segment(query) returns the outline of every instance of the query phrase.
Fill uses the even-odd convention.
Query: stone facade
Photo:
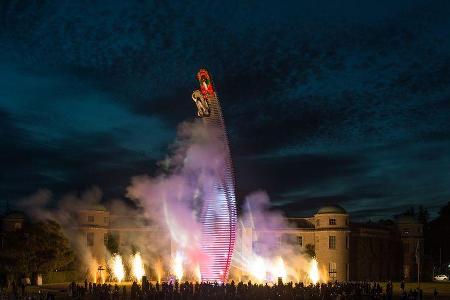
[[[319,268],[328,270],[329,279],[332,280],[345,281],[349,279],[349,240],[350,236],[349,223],[349,217],[345,210],[340,207],[324,207],[318,211],[318,213],[314,215],[315,229],[315,247],[316,257],[319,263]]]
[[[237,251],[245,254],[245,257],[250,257],[253,253],[258,254],[258,236],[269,234],[273,236],[278,236],[280,240],[279,247],[283,248],[285,243],[289,243],[291,248],[294,244],[294,249],[298,249],[297,253],[304,253],[308,247],[314,249],[316,258],[319,264],[319,269],[326,273],[330,280],[344,281],[349,279],[349,244],[350,240],[349,217],[347,213],[342,207],[336,206],[328,206],[320,209],[313,217],[307,218],[288,218],[289,227],[285,228],[279,228],[263,231],[251,228],[244,226],[240,228],[238,235],[241,239],[237,243]],[[253,245],[253,249],[249,249],[249,245]]]
[[[258,236],[265,235],[276,236],[279,240],[278,247],[282,248],[285,243],[294,244],[299,253],[306,253],[308,248],[314,251],[321,272],[327,274],[329,280],[345,281],[350,280],[389,280],[412,279],[416,274],[417,267],[415,253],[419,243],[419,255],[423,255],[423,243],[422,226],[411,218],[399,218],[398,222],[384,225],[369,223],[360,224],[356,223],[350,223],[349,215],[341,206],[327,206],[318,210],[314,216],[305,218],[288,218],[289,226],[264,231],[239,223],[236,242],[236,250],[244,257],[250,257],[254,254],[258,254]],[[162,249],[153,249],[155,253],[167,253],[168,248],[173,256],[174,250],[168,233],[133,216],[123,216],[111,215],[107,210],[81,210],[79,214],[79,221],[80,231],[85,235],[86,247],[89,247],[94,257],[100,262],[106,258],[106,243],[109,235],[114,236],[117,240],[120,247],[129,246],[140,239],[144,241],[155,239],[167,239],[167,241],[159,244]],[[240,273],[241,278],[245,279],[246,274]],[[131,224],[130,220],[134,220],[136,224]]]
[[[107,210],[80,210],[78,214],[78,221],[79,229],[82,235],[84,235],[84,242],[85,246],[89,249],[92,255],[100,264],[104,264],[106,257],[106,245],[108,237],[109,228],[110,222],[110,214]]]
[[[403,252],[401,239],[396,224],[392,222],[393,223],[384,225],[367,223],[365,224],[352,223],[350,227],[351,232],[350,239],[350,279],[358,281],[365,280],[372,280],[383,281],[392,280],[399,281],[402,279],[403,261]]]
[[[403,274],[405,279],[409,279],[416,278],[418,273],[417,266],[417,262],[423,264],[423,262],[420,262],[420,258],[423,257],[424,244],[423,233],[423,225],[417,222],[417,220],[410,216],[403,216],[398,219],[397,224],[400,232],[403,249]]]
[[[408,280],[415,279],[417,274],[416,252],[419,257],[423,257],[423,235],[422,226],[414,218],[402,216],[395,222],[389,222],[385,224],[376,223],[350,223],[349,215],[341,206],[327,206],[320,209],[313,217],[303,218],[289,218],[289,228],[284,228],[263,232],[254,230],[253,235],[250,227],[240,228],[238,236],[242,239],[237,242],[238,251],[242,251],[247,258],[257,247],[252,249],[250,245],[254,245],[258,235],[265,234],[276,235],[280,237],[280,247],[283,247],[283,241],[298,241],[299,252],[306,252],[306,247],[313,248],[322,273],[327,273],[329,280],[343,281],[348,280],[399,280],[404,279]]]

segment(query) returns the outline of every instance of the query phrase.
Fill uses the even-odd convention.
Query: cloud
[[[396,208],[388,206],[393,200],[403,204],[431,201],[434,205],[449,197],[446,150],[449,145],[450,111],[448,19],[449,5],[446,1],[388,1],[375,5],[352,0],[338,6],[326,2],[310,3],[306,2],[292,3],[290,9],[266,2],[254,5],[214,4],[198,7],[193,17],[191,5],[156,5],[130,1],[106,6],[96,2],[88,7],[74,1],[62,1],[57,4],[3,5],[0,10],[0,84],[0,112],[6,117],[0,121],[6,156],[5,165],[9,175],[4,182],[9,198],[21,192],[21,188],[56,186],[60,189],[82,188],[93,183],[105,185],[104,190],[123,191],[129,177],[155,170],[154,163],[164,157],[168,144],[174,139],[176,124],[196,115],[189,95],[197,84],[193,76],[201,65],[211,70],[221,100],[237,171],[238,189],[241,200],[253,189],[267,189],[276,205],[296,205],[313,210],[311,198],[318,204],[332,199],[352,206],[352,211],[364,210],[373,215],[372,206],[384,204],[388,215]],[[270,8],[271,17],[263,12]]]
[[[70,77],[59,78],[56,74],[44,75],[22,71],[9,65],[4,65],[0,72],[1,81],[0,86],[0,102],[2,149],[3,187],[7,197],[22,196],[42,187],[48,187],[64,193],[69,189],[84,188],[95,183],[105,183],[105,177],[108,173],[109,178],[106,182],[113,180],[116,172],[131,176],[130,172],[142,171],[142,167],[137,164],[153,162],[163,154],[173,134],[161,117],[137,115],[130,111],[126,106],[116,102],[110,95],[97,91],[90,86]],[[122,183],[126,184],[129,178],[121,178]]]

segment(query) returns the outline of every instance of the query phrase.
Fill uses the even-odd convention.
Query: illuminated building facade
[[[300,218],[288,218],[289,227],[262,231],[240,222],[236,236],[235,251],[245,257],[250,257],[254,254],[258,254],[258,236],[269,235],[279,237],[279,247],[283,248],[286,243],[290,245],[297,244],[296,253],[308,253],[308,248],[312,249],[318,261],[321,274],[325,275],[324,280],[352,281],[371,280],[383,281],[390,280],[415,280],[417,267],[416,262],[417,244],[419,244],[419,254],[423,258],[423,239],[422,226],[414,218],[401,216],[396,222],[390,221],[383,223],[359,223],[349,222],[349,216],[343,208],[338,206],[326,206],[317,211],[312,217]],[[165,253],[173,246],[168,231],[151,224],[146,224],[144,220],[136,222],[136,215],[113,215],[104,209],[79,210],[78,225],[87,249],[100,264],[106,260],[106,251],[105,245],[108,234],[116,238],[120,247],[128,248],[135,242],[139,240],[143,243],[156,239],[168,239],[162,243],[158,242],[161,248],[153,249],[155,253]],[[244,270],[233,270],[233,280],[249,280],[248,273]],[[3,230],[6,231],[10,228],[18,228],[18,225],[12,226],[5,226],[10,219],[16,223],[16,216],[8,216],[3,218]],[[153,280],[157,280],[156,275],[150,272],[148,277]]]
[[[306,253],[308,248],[312,249],[318,262],[318,267],[322,274],[326,274],[327,280],[332,280],[345,281],[349,279],[350,228],[349,227],[349,216],[345,210],[339,206],[325,206],[318,210],[316,214],[312,217],[302,218],[287,218],[289,225],[285,228],[275,228],[263,231],[258,229],[244,226],[239,228],[239,243],[236,250],[250,258],[253,253],[258,255],[259,245],[258,236],[270,235],[279,238],[279,248],[282,249],[289,245],[289,248],[295,249],[297,254]],[[247,278],[245,272],[241,274],[241,278]]]
[[[106,262],[106,257],[107,253],[105,245],[106,245],[109,230],[110,222],[110,212],[104,208],[99,206],[94,209],[85,210],[81,210],[78,212],[77,219],[80,233],[85,236],[84,240],[84,244],[89,251],[92,255],[92,256],[100,265],[104,265]]]
[[[202,281],[209,281],[226,282],[228,277],[236,238],[236,224],[237,218],[236,214],[235,191],[235,186],[231,159],[225,126],[218,98],[209,74],[205,69],[201,69],[197,74],[197,79],[200,85],[200,89],[193,92],[192,97],[197,107],[197,115],[203,119],[203,123],[208,129],[211,139],[220,149],[223,161],[216,166],[214,171],[215,179],[204,193],[203,198],[203,205],[200,219],[202,226],[202,251],[206,258],[200,262],[200,269]]]
[[[387,224],[373,223],[350,223],[348,214],[344,208],[336,205],[321,207],[313,217],[299,218],[288,218],[289,227],[285,228],[275,228],[263,231],[245,224],[239,227],[236,251],[240,253],[245,257],[250,257],[254,254],[258,255],[259,245],[258,236],[270,235],[278,237],[280,250],[288,246],[295,245],[296,253],[308,253],[308,249],[312,249],[319,264],[319,269],[328,281],[369,280],[385,281],[389,280],[414,279],[417,273],[416,254],[423,258],[423,237],[422,226],[414,218],[402,216],[395,222],[391,221]],[[242,280],[247,280],[249,274],[244,271],[234,270]]]

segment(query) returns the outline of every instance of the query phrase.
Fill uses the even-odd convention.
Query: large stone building
[[[397,220],[373,223],[360,223],[350,222],[349,215],[341,206],[327,206],[320,209],[312,217],[300,218],[289,218],[286,225],[264,230],[240,223],[237,231],[236,251],[245,258],[259,253],[261,246],[258,237],[269,235],[278,239],[277,247],[281,249],[287,245],[294,248],[296,253],[314,253],[319,263],[319,267],[330,280],[413,280],[417,278],[418,267],[417,262],[423,265],[423,227],[416,219],[410,216],[401,216]],[[82,244],[100,265],[106,262],[108,238],[114,238],[118,247],[132,249],[134,244],[148,247],[147,251],[173,256],[177,249],[170,239],[170,234],[145,220],[134,215],[122,215],[112,214],[104,208],[99,206],[94,209],[78,211],[78,226],[82,239]],[[2,217],[1,228],[2,234],[21,229],[25,219],[24,215],[16,212],[7,214]],[[158,244],[151,242],[158,240]]]
[[[312,217],[302,218],[288,218],[288,226],[266,230],[259,230],[243,224],[238,228],[236,249],[243,257],[250,257],[259,251],[258,236],[270,234],[279,238],[278,247],[283,248],[285,243],[294,244],[300,254],[306,252],[308,248],[314,251],[320,270],[325,270],[329,279],[341,281],[352,280],[394,280],[415,278],[417,273],[416,254],[423,255],[423,244],[422,225],[410,217],[400,217],[397,221],[384,224],[374,223],[351,223],[348,214],[345,209],[339,206],[325,206],[317,211]],[[160,229],[147,223],[143,220],[136,220],[130,226],[130,220],[136,216],[128,216],[112,215],[107,210],[98,209],[79,211],[79,226],[86,238],[86,247],[89,247],[94,257],[101,261],[106,257],[106,245],[108,236],[114,236],[120,246],[130,245],[135,240],[141,238],[148,240],[169,235]],[[173,255],[172,242],[168,240],[163,252],[167,253],[168,248]]]
[[[349,280],[349,265],[350,239],[349,216],[345,210],[339,206],[327,206],[320,209],[313,217],[305,218],[289,218],[285,228],[275,228],[263,231],[247,226],[241,227],[238,235],[240,238],[236,247],[238,252],[243,253],[243,256],[250,257],[255,251],[258,255],[258,237],[265,235],[277,236],[280,241],[279,246],[280,250],[287,247],[294,248],[295,253],[305,253],[307,248],[313,249],[316,258],[319,264],[319,270],[326,270],[327,275],[330,280],[344,281]]]
[[[250,227],[241,227],[237,248],[246,258],[258,249],[258,236],[266,234],[279,236],[280,242],[279,248],[285,247],[282,243],[289,243],[292,247],[292,241],[296,241],[299,252],[307,252],[306,248],[314,249],[315,254],[320,270],[324,270],[329,279],[341,281],[348,280],[399,280],[403,279],[410,280],[416,278],[417,274],[416,256],[423,257],[423,237],[422,226],[413,217],[401,216],[396,222],[374,223],[351,223],[347,212],[341,206],[325,206],[317,211],[313,217],[303,218],[288,218],[289,224],[284,228],[278,228],[264,232]]]

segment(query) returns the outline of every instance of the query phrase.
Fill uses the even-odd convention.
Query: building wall
[[[22,229],[24,221],[25,220],[23,215],[16,214],[12,214],[2,218],[2,222],[1,230],[5,232],[9,232],[18,230]]]
[[[93,256],[98,262],[100,264],[104,264],[106,257],[106,247],[105,245],[107,241],[110,214],[108,211],[96,210],[81,210],[78,214],[78,220],[80,231],[84,235],[85,245]]]
[[[301,249],[304,250],[308,244],[315,246],[315,231],[313,230],[298,230],[297,236],[301,236],[302,238],[302,242]]]
[[[360,281],[363,280],[376,280],[380,281],[393,280],[402,280],[402,245],[398,233],[395,228],[372,228],[365,226],[352,226],[351,230],[350,245],[351,250],[350,253],[350,280]]]
[[[416,255],[416,251],[423,258],[423,226],[410,218],[401,218],[398,223],[398,228],[400,232],[403,249],[403,275],[406,280],[417,279],[418,269]],[[423,262],[420,262],[422,266]]]
[[[258,231],[251,227],[242,225],[238,227],[235,251],[245,257],[249,257],[258,251],[255,246],[256,236],[269,235],[277,238],[279,242],[278,247],[283,247],[283,242],[298,246],[299,253],[304,252],[308,244],[313,245],[320,269],[328,272],[331,280],[345,281],[350,280],[388,280],[415,279],[417,267],[415,259],[417,241],[420,247],[419,252],[423,254],[423,239],[422,226],[413,220],[402,219],[397,225],[373,227],[368,224],[353,224],[349,227],[349,214],[341,212],[334,213],[318,213],[310,218],[297,218],[289,220],[297,222],[290,228],[283,228],[267,231]],[[154,245],[165,249],[155,249],[157,253],[169,249],[174,252],[169,236],[154,226],[139,225],[127,227],[110,225],[110,215],[108,211],[87,210],[79,212],[79,223],[80,229],[85,237],[85,244],[100,262],[106,257],[105,237],[109,233],[116,235],[120,246],[130,245],[140,239],[147,240],[159,239],[167,237],[167,243],[158,243]],[[246,278],[240,269],[237,273],[242,278]],[[92,241],[88,241],[88,234]]]
[[[283,228],[274,230],[258,231],[254,231],[251,236],[247,235],[250,231],[246,228],[240,230],[238,235],[243,239],[237,244],[247,245],[246,253],[258,252],[255,248],[255,237],[259,235],[264,235],[279,236],[279,247],[286,243],[294,246],[294,252],[297,246],[299,253],[304,253],[308,244],[314,245],[316,257],[319,263],[319,268],[329,273],[330,279],[341,281],[349,280],[349,257],[350,235],[348,214],[344,213],[330,213],[328,214],[317,214],[312,218],[297,218],[293,220],[306,225],[304,228],[299,227]],[[248,239],[253,239],[253,249],[248,249]],[[330,237],[334,240],[330,249]]]
[[[343,281],[348,280],[349,272],[349,239],[348,214],[326,213],[323,214],[316,214],[314,217],[315,227],[315,247],[316,257],[319,264],[319,269],[324,270],[328,270],[330,280],[334,280]]]
[[[101,227],[105,227],[105,228],[109,227],[110,214],[108,211],[100,210],[80,210],[78,214],[78,224],[81,226]]]

